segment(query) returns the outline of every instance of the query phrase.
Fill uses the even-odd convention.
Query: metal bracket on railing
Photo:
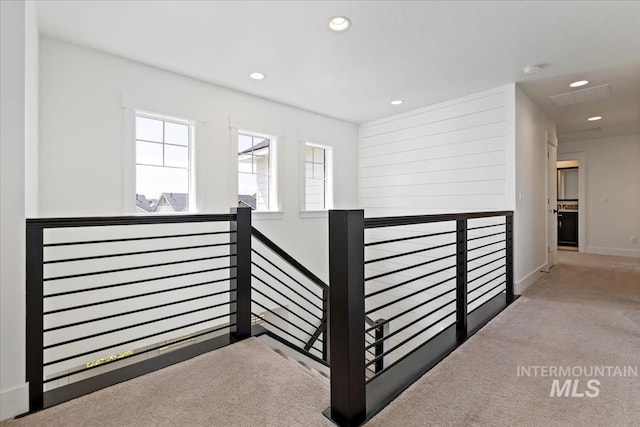
[[[467,219],[458,219],[456,222],[456,274],[457,278],[456,285],[456,340],[459,345],[467,339],[468,332],[467,327],[467,296],[468,298],[467,286]]]
[[[374,354],[376,358],[382,355],[388,350],[389,346],[389,340],[384,340],[385,337],[389,335],[390,329],[390,322],[386,322],[386,319],[381,318],[376,321],[375,324],[378,325],[375,330],[375,338],[376,344],[374,347]],[[388,356],[384,356],[375,361],[375,372],[377,373],[383,370],[388,365],[387,360]]]

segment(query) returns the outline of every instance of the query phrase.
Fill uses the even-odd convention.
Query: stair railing
[[[251,209],[233,207],[229,214],[48,218],[28,219],[26,223],[26,306],[27,377],[31,411],[39,410],[195,356],[246,338],[265,333],[326,365],[328,357],[328,285],[251,225]]]
[[[187,359],[251,335],[250,314],[250,212],[235,209],[229,214],[51,218],[26,219],[26,336],[27,350],[26,379],[29,383],[30,410],[35,411]]]
[[[331,405],[324,414],[341,426],[357,426],[373,416],[416,380],[507,306],[514,301],[513,282],[513,215],[511,211],[376,218],[364,218],[364,210],[334,210],[329,212],[330,326]],[[373,323],[370,316],[382,318]]]
[[[325,365],[328,360],[328,330],[327,326],[328,302],[328,285],[260,231],[252,227],[251,269],[252,285],[252,312],[255,322],[260,324],[274,338],[282,341]]]

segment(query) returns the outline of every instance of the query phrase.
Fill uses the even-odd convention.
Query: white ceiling
[[[41,33],[173,71],[199,79],[355,123],[360,123],[513,82],[523,82],[522,88],[557,124],[560,135],[595,126],[584,117],[597,114],[606,118],[597,124],[606,132],[620,133],[640,124],[640,2],[590,1],[517,2],[335,1],[44,1],[37,3]],[[610,100],[559,109],[547,97],[569,91],[568,84],[583,77],[595,84],[610,83],[614,95]],[[334,33],[327,29],[328,18],[337,15],[348,15],[354,24],[348,32]],[[534,64],[547,64],[538,74],[527,76],[522,73],[523,67]],[[254,70],[268,75],[264,81],[252,81],[247,75]],[[390,106],[389,101],[400,98],[406,100],[402,106]]]

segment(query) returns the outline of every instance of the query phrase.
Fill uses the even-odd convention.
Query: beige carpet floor
[[[578,394],[586,389],[586,380],[596,379],[600,382],[598,397],[550,397],[553,377],[518,377],[518,366],[620,366],[635,366],[640,372],[640,259],[588,255],[571,252],[559,253],[558,266],[525,291],[520,299],[414,384],[402,395],[367,423],[367,427],[398,426],[640,426],[640,377],[583,376],[561,378],[579,380]]]
[[[522,297],[417,382],[368,423],[366,427],[444,426],[640,426],[640,377],[596,377],[600,383],[597,397],[549,397],[553,377],[518,377],[518,366],[561,366],[565,367],[616,366],[640,366],[640,259],[593,256],[567,252],[560,254],[557,267],[528,289]],[[255,339],[249,339],[151,374],[114,386],[20,419],[2,422],[0,426],[247,426],[331,426],[321,413],[329,404],[328,382],[290,361],[283,358]],[[585,381],[595,378],[581,376],[578,391],[585,391]]]
[[[197,357],[187,361],[164,369],[93,393],[25,417],[0,423],[1,427],[16,426],[26,427],[39,426],[55,427],[160,426],[306,426],[329,426],[333,425],[320,413],[329,405],[329,388],[327,380],[299,365],[282,357],[254,337],[241,342]]]

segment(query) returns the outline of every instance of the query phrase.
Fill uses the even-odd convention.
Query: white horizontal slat
[[[366,145],[370,146],[390,143],[398,140],[440,135],[463,129],[470,129],[489,124],[503,122],[505,121],[505,111],[504,107],[499,107],[490,110],[482,111],[441,121],[427,123],[412,127],[400,129],[388,133],[384,133],[366,138]]]
[[[418,197],[377,197],[370,200],[363,198],[363,202],[365,209],[370,208],[385,208],[392,211],[396,206],[405,206],[405,208],[422,209],[437,208],[446,209],[450,212],[459,212],[468,207],[479,210],[498,210],[501,205],[504,198],[503,192],[493,194],[487,191],[483,194],[453,195],[425,195]]]
[[[411,174],[399,173],[393,176],[365,177],[361,179],[361,189],[392,187],[422,185],[445,183],[452,184],[463,182],[475,181],[504,180],[505,174],[505,165],[498,165],[496,166],[485,166],[439,171],[424,171]]]
[[[409,186],[400,186],[372,188],[363,188],[361,193],[364,200],[371,198],[400,197],[425,197],[426,193],[430,197],[452,195],[494,194],[504,194],[506,184],[504,179],[497,179],[493,180],[488,180],[459,182],[454,185],[447,183],[422,184]]]
[[[419,110],[412,114],[408,114],[402,117],[385,121],[379,121],[374,124],[363,126],[361,135],[365,138],[369,138],[376,135],[395,131],[402,129],[420,125],[426,123],[441,121],[471,114],[504,106],[505,98],[505,92],[499,92],[473,99],[465,100],[461,102],[427,110]]]
[[[361,176],[364,178],[368,177],[391,176],[398,174],[403,174],[420,173],[434,171],[456,170],[484,166],[505,165],[505,150],[495,151],[468,155],[468,154],[440,159],[431,159],[413,163],[381,165],[361,168]]]
[[[361,157],[365,158],[392,152],[397,153],[424,149],[425,148],[479,141],[485,139],[505,136],[505,129],[503,121],[461,129],[457,129],[450,132],[442,133],[434,135],[426,135],[410,138],[402,138],[397,135],[390,142],[383,144],[372,145],[363,140],[361,147]]]
[[[476,141],[466,142],[453,145],[445,145],[425,148],[420,150],[414,150],[406,152],[392,153],[387,153],[379,156],[363,158],[361,164],[362,167],[368,167],[389,164],[394,164],[414,162],[419,162],[427,160],[441,159],[453,157],[459,157],[463,155],[470,155],[501,150],[505,147],[504,137],[493,137],[495,138],[484,139]]]
[[[361,125],[359,176],[361,204],[367,217],[435,214],[503,210],[507,207],[508,153],[507,139],[506,94],[503,89],[472,96]],[[390,323],[391,332],[400,331],[388,341],[391,347],[411,338],[390,355],[386,362],[392,363],[455,322],[456,249],[455,245],[365,264],[365,276],[370,277],[408,267],[412,268],[367,281],[365,293],[382,292],[366,299],[366,308],[373,311],[372,318],[388,318],[413,308],[410,312]],[[498,243],[505,235],[486,236],[504,231],[504,218],[484,218],[468,221],[469,228],[496,224],[500,226],[468,230],[468,238],[482,237],[469,242],[469,258],[487,255],[468,264],[470,285],[480,286],[470,297],[479,295],[504,279],[504,243]],[[455,233],[368,247],[364,255],[367,260],[396,255],[454,241]],[[456,221],[441,223],[367,230],[366,241],[371,242],[456,229]],[[500,291],[499,287],[473,304],[472,309]],[[404,298],[385,308],[374,310],[400,298]],[[410,282],[393,289],[387,289],[406,281]],[[417,307],[435,296],[435,301]],[[425,318],[420,318],[435,309],[439,309]],[[483,248],[477,248],[488,243],[497,243]]]

